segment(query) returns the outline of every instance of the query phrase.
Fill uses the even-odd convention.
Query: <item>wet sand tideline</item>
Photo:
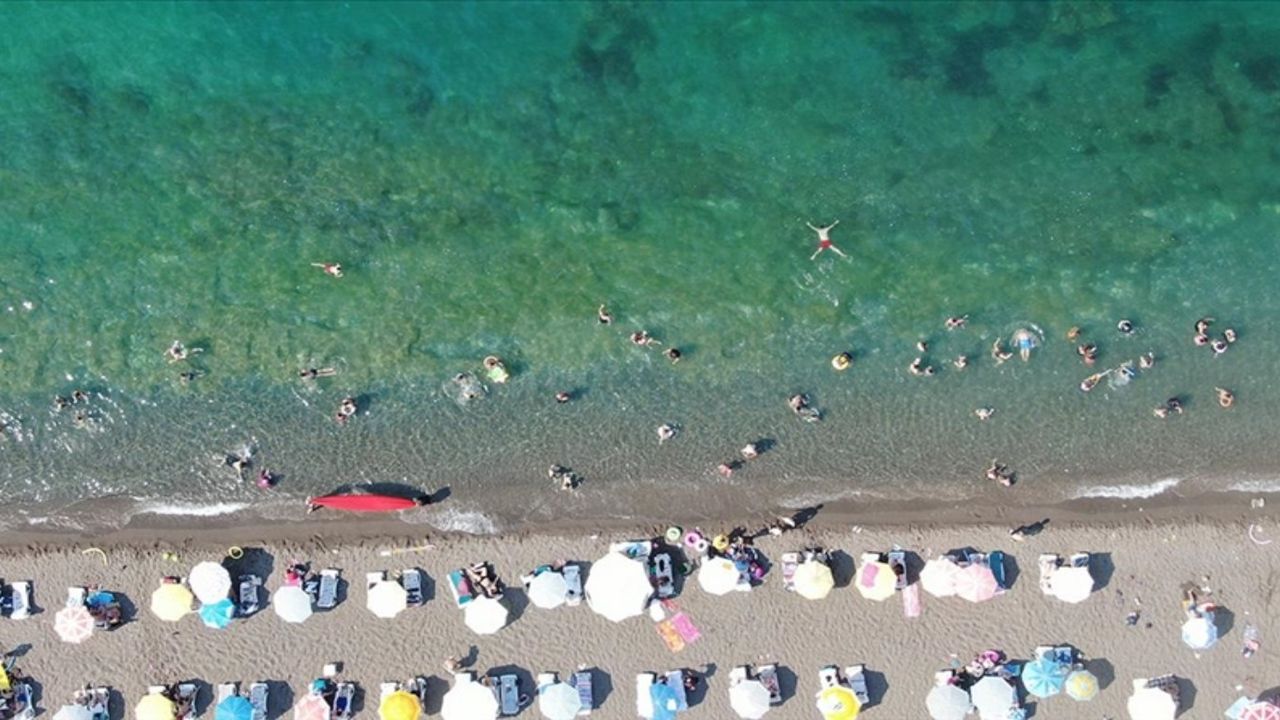
[[[583,607],[547,611],[529,607],[496,636],[480,638],[467,630],[442,577],[450,569],[481,558],[491,560],[503,578],[518,587],[518,575],[555,559],[595,560],[618,535],[342,541],[285,540],[265,547],[274,566],[266,587],[277,588],[285,565],[293,557],[342,568],[351,584],[344,604],[299,626],[285,626],[270,608],[221,632],[205,628],[194,615],[175,625],[160,623],[146,608],[161,575],[186,573],[198,560],[221,558],[226,541],[175,546],[164,540],[109,547],[107,568],[96,554],[81,555],[84,545],[9,547],[0,557],[0,573],[6,581],[34,579],[41,613],[22,621],[0,620],[0,647],[27,647],[18,665],[42,685],[41,706],[51,713],[83,682],[109,683],[123,692],[129,711],[148,684],[193,678],[208,682],[269,680],[289,686],[273,695],[272,717],[286,711],[292,696],[329,661],[339,659],[367,694],[359,718],[375,717],[377,683],[421,673],[433,676],[431,711],[438,712],[443,658],[477,648],[479,669],[514,666],[526,673],[571,670],[580,663],[600,668],[598,696],[603,702],[592,717],[620,720],[634,718],[634,676],[638,671],[715,665],[708,692],[689,717],[733,718],[727,700],[727,673],[736,664],[766,660],[780,662],[787,700],[769,718],[815,718],[816,671],[824,664],[867,663],[877,706],[867,711],[867,718],[920,718],[933,671],[992,646],[1024,660],[1037,644],[1072,642],[1086,655],[1104,687],[1096,701],[1084,706],[1060,695],[1040,703],[1035,716],[1048,719],[1124,717],[1131,679],[1172,672],[1190,680],[1183,718],[1217,718],[1247,681],[1265,688],[1280,684],[1280,664],[1272,644],[1277,634],[1272,596],[1280,569],[1278,545],[1254,546],[1243,524],[1174,522],[1109,526],[1054,526],[1021,544],[1009,542],[1006,527],[822,529],[763,539],[758,546],[775,562],[782,552],[817,542],[851,555],[899,544],[928,555],[956,547],[1003,548],[1017,560],[1013,590],[983,605],[925,597],[923,617],[906,621],[898,597],[880,605],[863,599],[850,587],[839,587],[824,601],[810,602],[783,591],[777,570],[753,593],[711,598],[692,583],[676,601],[702,632],[702,639],[675,655],[668,651],[646,617],[614,625]],[[140,609],[136,621],[74,647],[58,642],[51,625],[69,584],[96,582],[125,593]],[[1042,596],[1037,587],[1035,559],[1040,552],[1098,552],[1102,588],[1083,605],[1069,606]],[[429,575],[428,604],[389,621],[375,619],[364,607],[364,572],[418,565]],[[1188,580],[1209,585],[1223,607],[1223,640],[1200,657],[1180,643],[1179,586]],[[1243,628],[1252,622],[1262,631],[1262,650],[1251,660],[1240,656]],[[435,548],[383,558],[378,551],[430,541]],[[1143,613],[1138,628],[1125,627],[1124,615],[1138,608]],[[242,532],[229,539],[249,548],[255,540]],[[173,549],[181,561],[166,561],[161,553]]]

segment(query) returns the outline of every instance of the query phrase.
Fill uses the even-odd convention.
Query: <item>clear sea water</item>
[[[1280,180],[1280,8],[1268,3],[7,3],[0,6],[0,370],[0,488],[11,520],[57,525],[129,518],[134,512],[299,516],[302,498],[349,481],[450,488],[449,500],[420,518],[441,527],[483,529],[590,517],[717,517],[842,498],[1021,504],[1097,495],[1277,490]],[[513,381],[463,408],[441,388],[494,352],[515,370]],[[215,459],[247,444],[283,481],[269,494],[239,480]],[[1152,350],[1159,362],[1127,385],[1079,393],[1080,379]],[[994,365],[987,349],[1024,326],[1044,335],[1031,361]],[[1206,314],[1241,337],[1221,358],[1191,344],[1192,322]],[[771,439],[771,450],[726,481],[712,468],[750,439]],[[184,385],[163,351],[176,338],[195,348],[196,381]],[[625,339],[640,327],[686,354],[677,366]],[[577,495],[556,493],[545,475],[549,463],[571,466],[587,480]],[[1084,368],[1064,334],[1074,324],[1102,349],[1097,369]],[[832,237],[849,258],[820,255],[806,222],[841,221]],[[815,426],[795,421],[784,399],[808,391],[826,419]],[[993,488],[981,471],[996,456],[1019,473],[1013,490]],[[331,415],[344,395],[360,396],[363,414],[340,428]],[[924,337],[936,377],[905,372]],[[89,403],[56,413],[50,399],[82,387]],[[1161,422],[1151,408],[1176,394],[1188,412]],[[336,366],[338,378],[302,384],[298,368]],[[1214,386],[1231,387],[1240,399],[1228,412],[1216,407]],[[844,349],[856,354],[852,370],[835,374],[828,359]],[[345,278],[328,278],[309,263],[342,262]],[[681,435],[659,447],[655,427],[675,423]],[[968,313],[968,328],[946,333],[944,318]],[[618,318],[609,328],[594,319],[602,301]],[[1129,338],[1113,329],[1122,317],[1139,327]],[[561,388],[579,396],[563,407],[550,399]],[[980,405],[997,408],[986,424],[971,415]],[[963,373],[948,364],[960,352],[972,357]]]

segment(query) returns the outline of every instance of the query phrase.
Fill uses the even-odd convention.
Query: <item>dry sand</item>
[[[1238,696],[1241,683],[1264,689],[1280,684],[1273,596],[1280,569],[1280,543],[1262,547],[1249,542],[1244,525],[1165,523],[1152,525],[1051,527],[1021,544],[1009,542],[1006,528],[827,528],[760,540],[759,547],[770,557],[816,542],[851,555],[899,544],[926,556],[955,547],[1004,548],[1021,569],[1010,593],[982,605],[926,597],[923,617],[907,621],[898,598],[882,604],[865,601],[850,587],[840,587],[825,601],[811,602],[785,592],[775,572],[756,591],[711,598],[690,582],[677,601],[703,632],[702,639],[676,655],[667,650],[647,617],[614,625],[582,606],[548,611],[527,607],[497,636],[477,637],[466,628],[442,578],[450,568],[488,558],[509,583],[542,562],[559,559],[594,560],[620,535],[599,538],[538,535],[517,538],[433,537],[434,549],[381,558],[378,550],[429,541],[344,541],[329,548],[315,542],[265,544],[256,561],[274,565],[266,587],[278,588],[284,565],[293,557],[342,568],[351,583],[345,603],[298,626],[285,626],[269,608],[220,632],[204,628],[194,614],[178,624],[161,623],[147,611],[150,593],[164,574],[184,574],[196,561],[222,558],[225,547],[205,540],[184,545],[135,543],[108,548],[108,567],[77,545],[12,547],[0,553],[0,576],[9,581],[34,578],[39,614],[22,621],[0,620],[0,646],[25,648],[18,665],[40,684],[39,706],[51,714],[84,682],[110,684],[122,693],[113,708],[115,718],[130,710],[147,685],[194,678],[206,682],[272,680],[271,717],[287,712],[294,695],[329,661],[338,661],[367,694],[359,717],[375,717],[378,682],[423,674],[434,677],[429,714],[439,712],[443,658],[472,650],[477,670],[515,666],[525,673],[570,670],[581,663],[598,668],[596,718],[634,718],[634,675],[643,670],[713,666],[708,690],[688,716],[729,720],[726,674],[736,664],[765,661],[781,663],[785,700],[768,718],[819,718],[812,701],[821,665],[867,663],[875,706],[865,711],[868,718],[926,718],[923,703],[934,671],[989,647],[1003,648],[1014,658],[1026,658],[1037,644],[1067,642],[1079,647],[1104,685],[1099,698],[1087,705],[1059,696],[1036,704],[1037,718],[1123,718],[1131,679],[1173,672],[1186,679],[1183,718],[1216,718]],[[63,645],[53,632],[53,619],[69,585],[90,582],[123,592],[139,607],[135,620],[114,632],[97,634],[81,646]],[[1070,606],[1040,595],[1034,559],[1040,552],[1100,552],[1101,589],[1082,605]],[[430,576],[428,603],[388,621],[376,619],[364,608],[364,572],[418,566]],[[1201,657],[1180,643],[1179,586],[1188,580],[1207,585],[1226,610],[1224,639]],[[1251,622],[1260,628],[1264,647],[1252,660],[1240,655],[1243,628]],[[1139,627],[1125,627],[1124,615],[1134,609],[1143,611]],[[164,560],[162,550],[178,551],[180,562]],[[210,714],[207,688],[200,708]],[[254,545],[242,530],[239,545]],[[531,707],[521,717],[539,717]]]

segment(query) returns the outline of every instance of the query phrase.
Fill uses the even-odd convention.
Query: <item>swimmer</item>
[[[576,489],[577,485],[576,477],[572,474],[565,474],[560,479],[560,489],[566,491],[571,491]]]
[[[924,353],[928,351],[928,345],[926,339],[920,339],[916,344],[916,348],[919,352]]]
[[[1086,378],[1080,383],[1079,388],[1082,392],[1088,393],[1105,377],[1113,370],[1109,369],[1100,373],[1096,373]]]
[[[1225,340],[1219,339],[1212,340],[1211,346],[1215,356],[1222,354],[1228,349],[1228,344]]]
[[[227,455],[224,461],[225,465],[231,468],[241,475],[245,469],[250,466],[252,460],[248,457],[237,455]]]
[[[634,332],[629,336],[632,343],[638,346],[645,347],[661,343],[648,334],[645,330],[639,330]]]
[[[604,304],[601,304],[597,311],[597,318],[600,325],[610,325],[613,321],[613,317]]]
[[[1175,396],[1167,400],[1165,404],[1169,411],[1179,414],[1182,414],[1183,410],[1182,404],[1179,398]]]
[[[1214,321],[1214,318],[1208,317],[1202,317],[1201,319],[1197,320],[1194,327],[1196,334],[1207,334],[1211,323]]]
[[[349,415],[344,413],[340,410],[334,415],[334,420],[340,425],[346,425],[350,419]]]
[[[259,473],[256,482],[257,487],[264,490],[273,488],[274,482],[274,476],[269,470],[264,468]]]
[[[67,398],[60,395],[55,395],[53,402],[53,409],[57,411],[63,410],[71,404]]]
[[[921,372],[925,376],[932,376],[935,374],[936,370],[932,365],[926,365]]]
[[[922,357],[916,357],[909,365],[908,369],[911,374],[918,376],[924,374],[924,361]]]
[[[1203,333],[1199,333],[1194,336],[1193,341],[1194,345],[1199,346],[1204,346],[1210,344],[1210,339],[1208,335]]]
[[[952,362],[953,366],[958,370],[964,370],[968,364],[968,360],[967,356],[962,354],[956,357]]]
[[[493,355],[484,357],[482,364],[486,372],[487,377],[493,382],[497,384],[503,384],[507,382],[510,376],[509,372],[500,358]]]
[[[332,377],[337,375],[337,370],[330,367],[324,368],[308,368],[299,371],[299,377],[305,379],[315,379],[325,377]]]
[[[71,399],[74,404],[77,404],[81,402],[89,402],[89,394],[80,389],[75,389],[72,394]]]
[[[339,411],[340,413],[349,417],[358,413],[358,405],[356,399],[353,397],[348,396],[341,401]]]
[[[1141,355],[1138,362],[1141,369],[1149,369],[1154,366],[1156,359],[1154,353],[1149,352]]]
[[[73,423],[75,427],[80,428],[86,427],[89,419],[87,413],[83,412],[77,412],[73,418]]]
[[[808,406],[808,400],[806,396],[802,394],[796,394],[788,397],[788,404],[792,411],[797,413]]]
[[[716,469],[719,474],[726,478],[731,477],[734,470],[734,464],[729,462],[721,462]]]
[[[1093,365],[1097,357],[1097,346],[1091,343],[1078,346],[1077,349],[1077,354],[1081,357],[1083,362],[1087,365]]]
[[[555,401],[560,404],[564,404],[569,402],[572,400],[572,396],[569,392],[565,391],[558,391],[555,395]]]
[[[1153,411],[1154,416],[1163,419],[1168,417],[1169,411],[1166,406],[1157,406]]]
[[[841,352],[832,358],[831,363],[832,367],[838,371],[842,371],[846,370],[851,366],[853,359],[852,353],[847,352]]]
[[[1077,339],[1082,333],[1082,329],[1078,326],[1073,326],[1066,332],[1066,337],[1069,341],[1073,341]]]
[[[1122,319],[1117,324],[1117,330],[1123,334],[1132,334],[1135,329],[1134,325],[1129,319]]]
[[[1215,387],[1218,403],[1223,408],[1229,408],[1233,405],[1235,397],[1231,391],[1220,387]]]
[[[1227,343],[1232,344],[1236,342],[1237,338],[1237,333],[1231,328],[1226,328],[1223,333],[1223,338]]]
[[[1013,352],[1005,351],[1002,347],[999,339],[997,338],[993,343],[991,353],[992,358],[995,359],[997,366],[1008,360],[1013,356]]]
[[[740,450],[741,456],[746,460],[751,460],[757,458],[760,453],[759,447],[754,443],[749,443]]]
[[[975,409],[974,414],[981,421],[985,421],[991,418],[995,414],[995,409],[990,407],[982,407]]]
[[[169,362],[173,363],[185,360],[189,357],[188,351],[180,341],[175,340],[166,352]]]
[[[1012,342],[1018,349],[1021,359],[1025,362],[1029,360],[1032,350],[1036,347],[1037,343],[1036,337],[1031,331],[1024,329],[1020,329],[1013,334]]]
[[[965,325],[969,316],[967,314],[962,316],[953,316],[948,318],[945,322],[945,328],[948,330],[955,330],[963,328]]]
[[[672,424],[665,423],[657,427],[657,433],[660,444],[675,437],[677,430]]]
[[[830,239],[829,234],[832,229],[838,225],[840,221],[838,219],[830,225],[825,227],[817,227],[810,223],[806,222],[807,226],[818,234],[818,247],[811,257],[811,260],[815,260],[823,251],[829,249],[841,257],[847,257],[843,252],[836,247]]]
[[[552,464],[548,470],[548,477],[552,479],[556,479],[570,472],[569,469],[563,466],[556,464]]]
[[[679,349],[672,347],[664,351],[663,355],[670,360],[672,364],[678,363],[682,357],[682,353]]]
[[[320,268],[326,274],[336,278],[340,278],[343,277],[343,273],[340,263],[329,263],[313,262],[310,266]]]
[[[178,377],[180,382],[185,385],[198,378],[201,375],[195,371],[185,371],[180,373]]]

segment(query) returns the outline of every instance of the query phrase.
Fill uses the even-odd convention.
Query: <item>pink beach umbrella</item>
[[[939,598],[952,596],[956,594],[958,578],[962,569],[948,558],[938,558],[927,562],[921,573],[920,582],[925,591],[934,596]]]
[[[1280,720],[1280,707],[1270,702],[1264,701],[1260,701],[1251,704],[1245,707],[1239,716],[1238,720]]]
[[[307,693],[295,705],[293,709],[293,720],[330,720],[331,709],[323,696],[316,693]]]
[[[87,607],[83,605],[67,606],[55,614],[55,631],[64,642],[78,644],[89,638],[93,633],[95,622]]]
[[[976,603],[989,600],[997,594],[998,584],[990,568],[985,565],[971,564],[961,570],[956,580],[956,594],[963,599]]]

